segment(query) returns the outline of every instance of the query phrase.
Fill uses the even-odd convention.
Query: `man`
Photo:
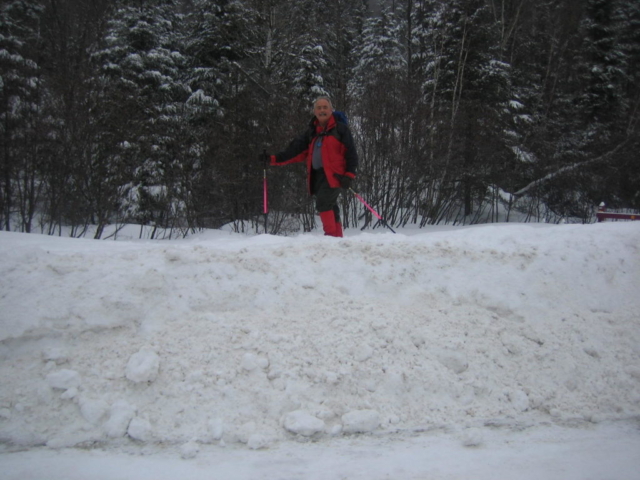
[[[321,219],[325,235],[339,237],[343,237],[343,232],[339,209],[337,202],[341,189],[350,189],[351,181],[355,178],[358,162],[358,158],[352,135],[345,121],[335,114],[330,98],[322,95],[314,103],[314,116],[311,120],[308,129],[302,134],[294,139],[285,150],[275,155],[270,155],[270,165],[284,165],[306,161],[308,173],[309,193],[316,198],[316,207]]]

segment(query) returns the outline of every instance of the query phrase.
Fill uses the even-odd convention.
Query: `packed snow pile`
[[[60,447],[143,443],[179,444],[185,459],[197,455],[199,445],[240,443],[257,450],[285,441],[318,441],[335,436],[413,432],[454,426],[468,430],[467,442],[471,447],[483,441],[478,429],[496,425],[525,426],[624,419],[640,415],[640,224],[620,223],[589,225],[495,225],[402,234],[356,232],[340,240],[309,233],[295,237],[243,236],[214,231],[179,241],[94,241],[1,232],[0,240],[0,441],[11,445]]]

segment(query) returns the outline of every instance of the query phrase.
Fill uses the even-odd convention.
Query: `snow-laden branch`
[[[565,173],[603,161],[614,155],[626,145],[629,140],[626,140],[612,150],[604,154],[594,158],[580,162],[577,162],[563,167],[543,177],[532,182],[511,195],[517,198],[525,194],[530,190],[544,184]]]

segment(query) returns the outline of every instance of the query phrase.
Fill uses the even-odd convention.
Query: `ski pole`
[[[267,224],[268,216],[268,198],[267,177],[268,155],[265,148],[263,152],[263,159],[264,163],[263,174],[263,213],[265,217],[265,234],[269,233],[268,232]]]
[[[367,202],[357,193],[351,188],[349,188],[349,191],[354,194],[357,199],[367,208],[390,230],[395,234],[396,233],[388,224]]]

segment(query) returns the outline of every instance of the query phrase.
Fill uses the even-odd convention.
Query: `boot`
[[[340,217],[340,211],[338,206],[334,205],[333,209],[336,227],[336,232],[335,236],[338,237],[343,237],[343,232],[342,225]]]
[[[335,220],[335,215],[332,209],[328,211],[320,212],[319,213],[322,223],[324,232],[326,236],[337,236],[337,226]]]

